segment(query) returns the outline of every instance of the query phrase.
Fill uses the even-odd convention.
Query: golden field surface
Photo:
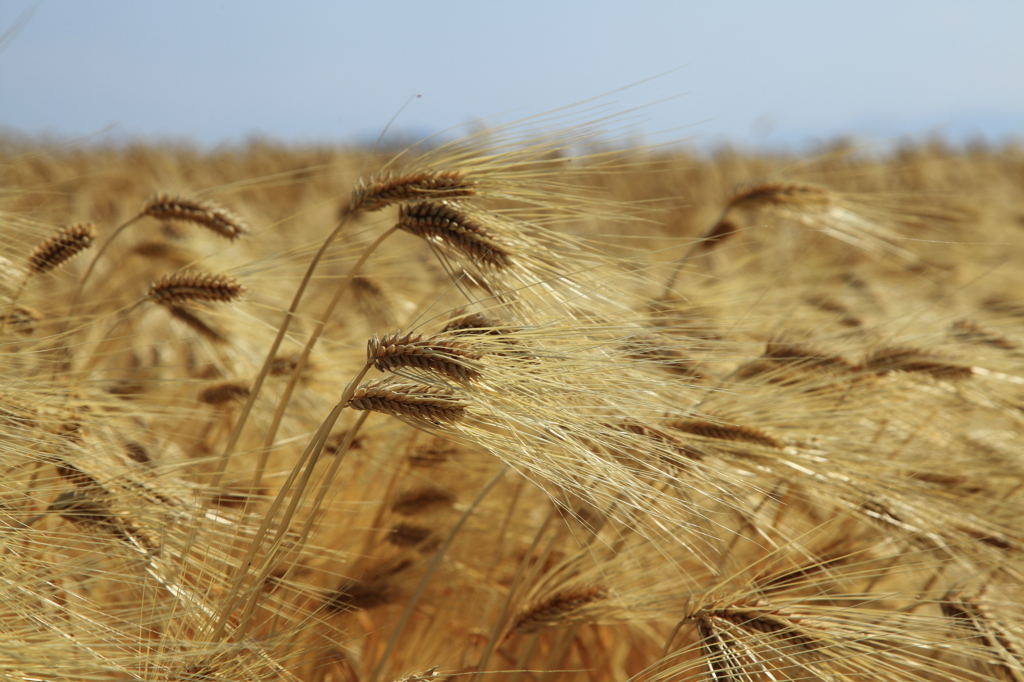
[[[585,128],[557,131],[532,123],[396,153],[254,144],[207,153],[155,145],[101,147],[0,140],[0,338],[0,680],[622,681],[883,680],[1024,680],[1024,153],[1013,147],[957,150],[935,143],[876,156],[838,145],[807,157],[622,149],[593,142]]]

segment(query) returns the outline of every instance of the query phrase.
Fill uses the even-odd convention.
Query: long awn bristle
[[[210,201],[200,201],[166,193],[159,193],[148,200],[140,214],[161,220],[185,222],[195,224],[205,228],[224,238],[233,241],[248,233],[248,227],[241,218],[230,211]]]
[[[398,227],[425,240],[439,240],[462,253],[475,262],[498,269],[508,268],[512,263],[511,252],[497,241],[491,232],[480,222],[470,217],[450,203],[437,201],[418,203],[401,207],[399,216]]]
[[[239,298],[244,291],[244,287],[235,279],[230,276],[189,270],[166,275],[151,286],[147,299],[163,305],[180,305],[195,301],[218,302],[231,302]]]
[[[37,246],[29,256],[28,263],[31,271],[37,273],[45,273],[58,267],[76,256],[83,251],[91,247],[96,237],[96,227],[91,223],[76,223],[62,227],[54,236],[47,239]]]

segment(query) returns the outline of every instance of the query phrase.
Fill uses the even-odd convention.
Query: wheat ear
[[[398,227],[403,230],[428,241],[438,240],[463,254],[475,262],[498,269],[508,268],[512,263],[510,251],[499,243],[483,224],[472,218],[449,202],[438,201],[418,203],[401,207],[399,215]]]
[[[230,211],[210,201],[200,201],[177,195],[166,193],[159,193],[148,199],[140,214],[160,220],[187,222],[201,226],[228,240],[233,241],[248,233],[248,227],[242,219]]]
[[[213,384],[203,389],[198,396],[199,401],[206,404],[217,406],[222,406],[232,402],[242,401],[250,395],[250,388],[246,383],[237,381],[226,381]]]
[[[480,355],[468,350],[465,343],[442,339],[426,338],[422,335],[409,333],[401,336],[399,331],[393,334],[386,334],[381,340],[375,335],[367,342],[367,361],[372,363],[379,370],[385,372],[405,367],[411,367],[436,372],[450,378],[466,382],[480,377],[479,371],[467,363],[479,360]]]
[[[348,403],[353,409],[374,411],[437,425],[456,422],[464,418],[468,407],[467,403],[457,398],[452,390],[446,387],[380,380],[367,382],[356,389]]]
[[[833,205],[833,194],[825,187],[808,183],[770,181],[751,185],[737,190],[727,204],[717,221],[685,255],[676,262],[676,266],[663,291],[661,299],[665,299],[673,289],[683,266],[693,256],[710,250],[740,231],[740,227],[735,220],[733,210],[750,211],[769,206],[808,210],[826,210]]]
[[[376,178],[372,177],[359,183],[353,191],[348,211],[375,211],[397,203],[430,200],[461,198],[475,195],[474,183],[458,171],[440,171],[434,170],[403,174],[387,173]]]
[[[527,634],[536,633],[548,628],[564,625],[578,615],[578,611],[589,604],[607,599],[608,591],[602,586],[588,586],[560,590],[550,596],[523,609],[514,619],[510,632],[516,634]]]
[[[147,295],[147,299],[160,304],[169,306],[185,304],[194,301],[219,302],[231,302],[239,298],[244,291],[244,287],[235,279],[227,275],[208,273],[190,270],[168,274],[152,285]]]
[[[90,223],[76,223],[59,228],[58,232],[38,245],[29,256],[28,261],[30,273],[45,273],[58,267],[92,246],[96,236],[95,224]]]

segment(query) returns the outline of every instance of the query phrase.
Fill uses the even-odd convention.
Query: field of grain
[[[448,143],[390,152],[252,145],[207,153],[156,145],[101,147],[0,139],[0,382],[0,680],[601,681],[1024,680],[1024,150],[1015,147],[954,149],[937,142],[880,155],[838,145],[804,157],[630,149],[595,143],[584,126],[562,131],[533,122]]]

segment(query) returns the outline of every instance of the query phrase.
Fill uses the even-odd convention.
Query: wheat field
[[[721,151],[708,156],[606,143],[595,129],[537,119],[452,141],[384,151],[257,144],[206,153],[154,143],[111,147],[0,139],[0,338],[0,464],[0,678],[14,680],[607,681],[1024,680],[1024,151],[1013,146],[954,148],[935,142],[878,154],[838,144],[801,157]]]

